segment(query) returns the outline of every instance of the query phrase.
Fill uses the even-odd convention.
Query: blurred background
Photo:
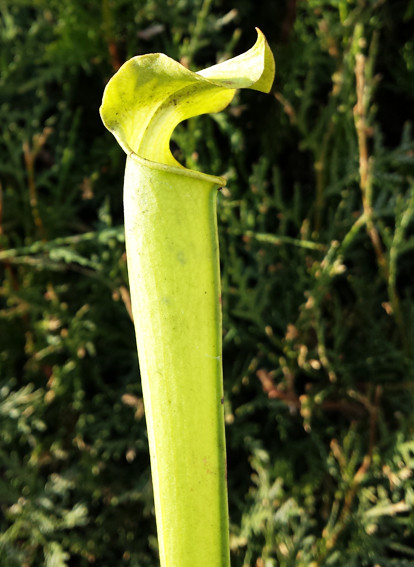
[[[236,567],[414,567],[414,439],[413,435],[414,343],[414,104],[414,0],[145,0],[0,0],[0,564],[4,567],[155,566],[158,559],[146,430],[129,297],[123,235],[122,190],[125,155],[100,121],[98,110],[105,84],[124,61],[134,55],[162,51],[195,71],[247,50],[256,40],[255,26],[262,28],[276,56],[277,72],[271,95],[241,91],[224,113],[193,119],[177,127],[171,144],[176,158],[189,167],[228,178],[227,186],[219,196],[219,224],[222,265],[225,411],[227,433],[232,565]]]

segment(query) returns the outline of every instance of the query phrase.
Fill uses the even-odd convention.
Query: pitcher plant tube
[[[261,30],[257,30],[258,36],[255,46],[241,55],[198,72],[192,72],[164,54],[154,53],[132,58],[119,69],[106,86],[100,111],[104,124],[113,134],[127,155],[124,185],[124,212],[128,271],[149,442],[161,567],[226,567],[230,564],[229,549],[222,369],[220,283],[216,206],[217,189],[226,184],[223,178],[187,169],[175,160],[170,150],[170,139],[174,129],[181,121],[201,114],[221,111],[231,102],[238,88],[248,88],[269,93],[274,78],[275,66],[272,53]]]

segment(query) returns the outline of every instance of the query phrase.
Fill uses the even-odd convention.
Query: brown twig
[[[388,264],[384,253],[378,232],[373,221],[372,198],[372,178],[373,158],[369,156],[368,145],[368,139],[372,134],[372,129],[367,125],[366,107],[368,103],[366,95],[367,90],[365,69],[366,67],[366,59],[364,55],[360,53],[356,55],[356,64],[355,68],[357,101],[354,107],[354,119],[358,140],[360,185],[363,209],[365,214],[367,231],[372,243],[377,259],[379,267],[385,279],[388,280],[389,274]]]
[[[345,496],[344,505],[337,523],[335,527],[328,536],[326,540],[326,549],[329,550],[333,548],[346,525],[351,513],[351,509],[359,487],[362,482],[365,478],[371,464],[371,456],[366,454],[361,465],[355,474],[349,489]],[[320,561],[318,565],[322,564]]]
[[[105,40],[107,44],[110,58],[111,66],[115,72],[119,69],[122,63],[122,59],[120,55],[119,50],[118,44],[115,38],[114,26],[113,25],[114,15],[112,11],[111,4],[108,0],[102,0],[102,15],[104,35]]]
[[[124,304],[127,312],[131,320],[132,321],[133,321],[133,317],[131,301],[130,295],[129,291],[126,286],[122,285],[118,288],[119,293]]]
[[[33,220],[42,241],[46,241],[46,234],[42,219],[39,210],[36,184],[35,181],[35,161],[39,151],[45,143],[47,138],[51,132],[51,128],[45,128],[43,132],[34,136],[31,144],[26,139],[23,143],[23,152],[26,169],[29,194],[29,199]]]
[[[356,63],[355,67],[357,102],[354,108],[354,121],[358,139],[360,184],[362,203],[367,233],[371,241],[376,257],[380,272],[388,286],[392,313],[399,331],[402,343],[406,351],[410,350],[409,343],[406,334],[403,314],[401,310],[399,297],[394,285],[390,285],[390,267],[382,245],[379,233],[374,223],[372,203],[373,177],[373,157],[369,155],[368,140],[372,133],[367,121],[367,111],[369,103],[368,88],[366,81],[366,57],[360,52],[356,57]]]
[[[296,393],[293,386],[293,382],[286,389],[285,385],[275,384],[274,379],[271,373],[264,369],[258,369],[256,374],[260,381],[264,392],[268,395],[269,399],[277,399],[282,401],[291,409],[297,410],[301,408],[302,404],[301,398]],[[361,418],[366,416],[366,412],[361,404],[357,403],[352,403],[345,400],[335,400],[328,398],[320,404],[316,405],[326,411],[331,411],[340,412],[353,418]]]

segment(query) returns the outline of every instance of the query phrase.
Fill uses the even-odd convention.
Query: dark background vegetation
[[[173,145],[177,158],[190,167],[226,176],[229,184],[219,197],[219,225],[222,262],[224,366],[232,561],[233,567],[403,567],[414,566],[414,440],[413,436],[414,338],[414,148],[412,129],[414,102],[414,0],[136,0],[0,0],[0,564],[4,567],[154,566],[158,562],[146,432],[128,291],[122,222],[122,183],[125,155],[99,121],[98,108],[106,82],[127,57],[160,50],[196,70],[246,50],[255,42],[255,24],[265,32],[277,60],[277,76],[271,95],[243,91],[222,114],[190,120],[175,131]]]

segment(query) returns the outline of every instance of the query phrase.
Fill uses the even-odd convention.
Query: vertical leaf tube
[[[129,276],[149,439],[161,564],[170,567],[225,567],[229,564],[226,485],[225,480],[225,443],[222,404],[220,282],[216,216],[216,192],[224,180],[172,166],[161,166],[132,155],[127,160],[124,190],[125,226]]]

